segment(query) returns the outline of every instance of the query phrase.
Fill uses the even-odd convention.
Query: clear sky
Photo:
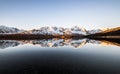
[[[0,0],[0,25],[3,25],[12,27],[16,27],[22,29],[29,29],[38,28],[44,26],[56,26],[67,27],[71,27],[76,25],[81,26],[87,29],[101,28],[108,27],[116,27],[120,26],[120,0]]]

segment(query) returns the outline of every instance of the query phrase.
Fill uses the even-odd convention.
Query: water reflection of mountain
[[[71,46],[75,48],[79,48],[83,47],[86,43],[96,44],[103,45],[115,45],[120,46],[119,40],[118,42],[112,41],[114,42],[107,40],[98,40],[84,39],[59,39],[53,38],[55,39],[48,39],[34,40],[0,40],[0,48],[3,49],[9,47],[13,47],[17,46],[21,44],[27,44],[38,45],[42,47],[60,47],[67,46]]]
[[[87,40],[85,39],[74,40],[70,39],[47,39],[49,40],[44,39],[42,40],[23,40],[23,42],[35,45],[40,45],[42,47],[56,47],[69,46],[78,47],[82,45],[82,46],[86,44]]]
[[[12,47],[17,46],[21,44],[21,42],[14,40],[0,40],[0,48],[3,49],[8,47]]]

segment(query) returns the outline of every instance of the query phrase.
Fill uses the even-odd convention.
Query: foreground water
[[[104,40],[100,41],[85,39],[79,39],[75,40],[71,39],[52,39],[46,40],[42,39],[44,40],[0,40],[0,74],[49,74],[53,73],[60,74],[100,74],[119,74],[120,72],[120,45],[119,43],[106,41]]]

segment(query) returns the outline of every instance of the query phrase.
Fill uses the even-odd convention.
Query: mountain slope
[[[115,28],[109,29],[108,29],[99,33],[87,35],[86,37],[91,38],[118,38],[116,39],[120,38],[120,27]]]
[[[118,28],[114,28],[106,30],[95,35],[104,35],[107,36],[105,35],[110,36],[120,36],[120,27],[116,27]]]
[[[19,30],[19,29],[11,27],[7,27],[2,25],[0,27],[0,34],[13,34],[23,32],[23,30]]]
[[[116,28],[107,29],[107,30],[100,32],[103,33],[107,33],[111,32],[118,31],[120,30],[120,27],[116,27]]]
[[[98,30],[89,30],[88,29],[87,34],[94,34],[102,32],[102,30],[100,29],[96,29]]]

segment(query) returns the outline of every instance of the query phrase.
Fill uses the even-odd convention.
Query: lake
[[[32,40],[0,40],[0,74],[54,74],[52,73],[61,74],[120,74],[120,43],[112,42],[104,40],[92,40],[88,39],[84,38],[86,39],[50,39]]]

